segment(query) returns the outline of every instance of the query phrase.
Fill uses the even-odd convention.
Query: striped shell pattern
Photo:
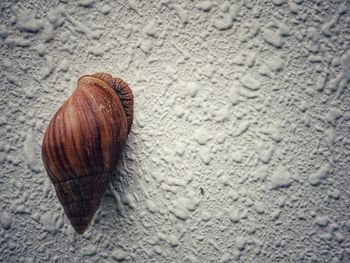
[[[111,174],[120,156],[133,122],[133,96],[128,84],[119,78],[115,78],[107,73],[98,73],[93,75],[85,75],[78,80],[77,87],[73,93],[63,104],[54,115],[47,128],[42,142],[42,158],[48,175],[55,188],[58,198],[62,205],[67,216],[76,232],[80,234],[84,233],[98,208],[102,197],[106,189]]]

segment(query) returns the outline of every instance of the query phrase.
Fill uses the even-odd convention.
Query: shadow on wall
[[[102,232],[107,231],[112,234],[117,229],[117,233],[122,229],[124,224],[129,222],[132,211],[136,206],[135,202],[139,200],[135,190],[137,186],[138,171],[141,171],[140,163],[137,158],[138,154],[137,151],[143,148],[140,144],[141,140],[136,141],[135,131],[133,131],[134,127],[128,137],[126,145],[122,153],[119,161],[111,176],[108,188],[100,203],[100,207],[93,220],[94,229],[103,229]],[[137,193],[140,193],[140,189],[137,189]],[[100,225],[97,228],[96,225]]]

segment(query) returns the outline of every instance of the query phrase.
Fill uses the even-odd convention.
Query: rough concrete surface
[[[345,0],[293,0],[213,1],[209,0],[113,1],[80,0],[76,1],[8,1],[0,2],[0,63],[1,125],[0,158],[0,262],[346,262],[350,262],[350,56],[350,2]],[[135,94],[135,121],[125,150],[92,224],[82,236],[75,234],[66,217],[43,167],[40,150],[44,130],[55,111],[73,91],[80,76],[100,71],[108,72],[127,81]]]

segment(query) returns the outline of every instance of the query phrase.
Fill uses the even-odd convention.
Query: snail
[[[133,93],[126,82],[107,73],[98,73],[93,75],[85,75],[78,79],[77,87],[72,94],[55,113],[44,134],[42,145],[42,157],[44,165],[50,180],[53,184],[58,198],[64,209],[65,213],[76,232],[80,234],[84,233],[98,208],[102,197],[107,187],[110,176],[120,156],[133,122]]]

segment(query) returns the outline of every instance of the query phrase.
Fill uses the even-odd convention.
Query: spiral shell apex
[[[84,233],[98,208],[109,181],[110,175],[120,156],[133,122],[133,96],[128,84],[119,78],[115,78],[107,73],[99,73],[92,75],[85,75],[78,80],[77,87],[73,93],[63,104],[54,115],[47,128],[42,142],[42,159],[48,175],[55,188],[58,198],[62,205],[67,216],[76,232],[80,234]]]

